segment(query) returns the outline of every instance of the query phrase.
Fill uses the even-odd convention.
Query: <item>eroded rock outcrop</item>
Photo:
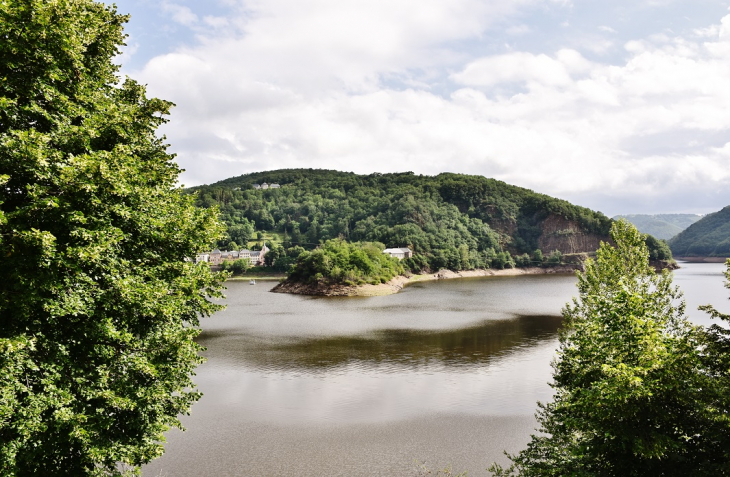
[[[599,248],[601,241],[609,241],[609,237],[592,233],[583,232],[578,224],[560,216],[552,215],[542,222],[542,233],[538,240],[539,248],[545,253],[557,250],[564,254],[573,254],[594,252]]]

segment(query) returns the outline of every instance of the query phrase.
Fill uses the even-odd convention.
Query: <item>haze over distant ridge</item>
[[[649,234],[659,239],[669,240],[703,217],[697,214],[659,214],[655,215],[641,214],[630,214],[628,215],[619,215],[612,218],[617,219],[623,218],[635,225],[640,232]]]

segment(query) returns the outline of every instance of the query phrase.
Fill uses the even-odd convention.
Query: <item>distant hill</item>
[[[669,244],[674,255],[681,257],[699,256],[704,257],[730,257],[730,205],[718,212],[707,215],[670,240]]]
[[[655,215],[641,214],[633,214],[629,215],[619,215],[614,217],[614,221],[623,218],[636,226],[640,232],[649,234],[659,239],[669,240],[702,218],[702,215],[692,214],[659,214]]]
[[[606,241],[612,220],[601,213],[500,181],[480,176],[446,173],[428,176],[405,173],[360,175],[347,172],[311,169],[287,169],[253,173],[227,179],[214,184],[191,188],[189,192],[197,192],[197,204],[202,207],[218,206],[228,227],[228,236],[220,240],[219,247],[224,248],[229,242],[246,243],[258,230],[280,237],[281,249],[267,253],[267,257],[282,256],[292,258],[303,249],[310,250],[326,240],[341,238],[350,242],[376,242],[388,247],[410,247],[415,256],[406,265],[411,269],[462,269],[500,267],[507,264],[526,266],[552,258],[559,261],[559,255],[596,251],[601,241]],[[652,258],[664,259],[671,255],[668,247],[651,240]]]

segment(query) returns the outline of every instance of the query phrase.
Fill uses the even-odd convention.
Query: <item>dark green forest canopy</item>
[[[399,260],[383,253],[383,244],[371,243],[353,243],[338,239],[327,241],[319,247],[312,251],[305,251],[300,254],[296,263],[292,268],[288,276],[292,281],[315,283],[324,281],[333,284],[341,283],[348,285],[352,285],[368,283],[372,284],[385,283],[397,275],[404,273]]]
[[[730,257],[730,205],[720,211],[707,215],[669,241],[673,254],[679,256],[701,256]]]
[[[355,173],[313,169],[286,169],[248,174],[227,179],[214,184],[187,189],[198,193],[197,204],[203,207],[219,206],[223,219],[228,226],[229,234],[219,245],[225,247],[230,240],[238,244],[252,237],[254,230],[283,233],[285,247],[297,246],[310,250],[326,240],[342,238],[348,241],[380,242],[389,247],[410,247],[415,253],[415,263],[407,264],[411,268],[436,268],[466,269],[510,265],[510,260],[518,265],[538,264],[555,249],[563,253],[594,251],[600,240],[607,240],[611,222],[604,214],[497,180],[480,176],[448,173],[431,176],[403,173],[359,175]],[[577,235],[591,236],[596,245],[590,250],[577,250],[570,239]],[[549,242],[558,245],[542,251],[548,234],[565,238]],[[280,184],[280,189],[254,189],[253,184]]]

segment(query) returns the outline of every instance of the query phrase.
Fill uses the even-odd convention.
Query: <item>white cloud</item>
[[[730,137],[722,133],[730,130],[730,40],[730,14],[719,25],[690,33],[691,37],[640,37],[625,44],[626,61],[610,65],[591,60],[576,50],[564,49],[547,54],[522,51],[473,57],[452,45],[477,40],[530,2],[489,2],[474,0],[392,2],[377,0],[352,5],[328,0],[259,0],[247,3],[241,15],[203,21],[216,29],[200,35],[200,45],[157,57],[132,76],[149,85],[150,93],[177,102],[171,123],[164,130],[187,173],[182,178],[190,186],[257,170],[285,167],[323,167],[362,172],[411,170],[422,173],[449,171],[483,174],[566,198],[597,190],[609,196],[642,199],[678,188],[688,191],[729,190]]]
[[[511,83],[522,82],[530,84],[539,84],[555,86],[563,86],[569,84],[571,80],[566,64],[542,54],[538,55],[520,52],[482,58],[470,63],[460,72],[452,75],[451,78],[458,83],[465,85],[480,86],[491,86],[502,83]]]
[[[215,29],[222,29],[229,26],[229,22],[227,18],[218,16],[206,16],[202,19],[206,25]]]
[[[720,40],[730,41],[730,14],[722,18],[721,25],[718,30],[718,36]]]
[[[163,1],[162,7],[164,11],[169,13],[172,15],[172,19],[176,22],[186,26],[192,26],[198,22],[198,16],[192,12],[189,7],[183,6],[167,1]]]
[[[506,29],[506,33],[509,35],[514,36],[524,35],[532,31],[528,25],[524,24],[520,24],[518,25],[514,25]]]
[[[693,32],[696,36],[700,37],[709,38],[714,38],[712,39],[718,38],[720,30],[721,25],[709,25],[711,26],[700,28],[694,29]]]

